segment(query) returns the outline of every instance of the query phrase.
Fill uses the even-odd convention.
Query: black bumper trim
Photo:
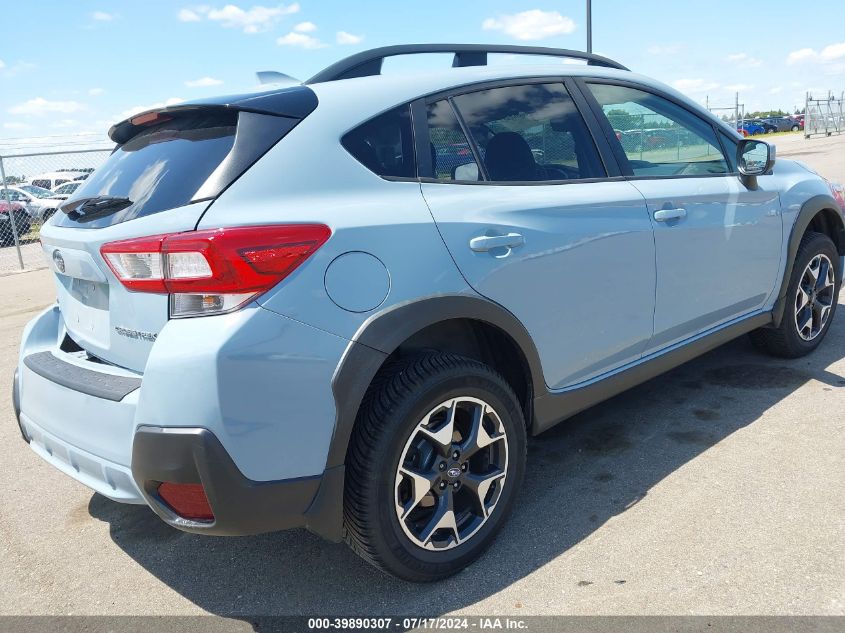
[[[338,478],[330,471],[318,476],[267,482],[250,480],[243,475],[217,437],[209,430],[202,428],[168,428],[143,426],[138,428],[134,437],[132,457],[132,475],[150,506],[165,522],[184,531],[213,535],[249,535],[300,527],[304,527],[331,540],[337,539],[331,510],[342,506],[342,488],[330,484]],[[158,485],[164,481],[178,483],[202,483],[215,518],[213,522],[191,521],[178,516],[162,501],[157,492]],[[321,504],[312,504],[320,491]]]
[[[76,391],[99,398],[118,402],[131,392],[141,387],[142,379],[115,375],[90,370],[62,360],[47,351],[32,354],[24,358],[24,364],[33,372],[50,381]]]
[[[20,401],[19,370],[16,367],[13,378],[12,402],[15,415],[22,438],[29,444],[30,439],[27,435],[21,422],[20,417],[21,410]]]

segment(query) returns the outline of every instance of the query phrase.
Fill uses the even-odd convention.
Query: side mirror
[[[740,141],[737,148],[737,167],[741,175],[750,177],[769,174],[775,163],[775,148],[764,142],[747,138]]]
[[[452,171],[452,179],[459,181],[479,181],[479,172],[478,165],[474,162],[470,163],[466,163],[455,167]]]

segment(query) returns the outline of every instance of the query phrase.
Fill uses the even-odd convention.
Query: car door
[[[634,85],[588,81],[584,90],[594,97],[597,115],[604,115],[605,132],[632,184],[643,194],[654,222],[657,270],[657,283],[653,338],[646,353],[654,352],[723,324],[762,310],[774,289],[780,263],[782,227],[779,198],[772,175],[758,178],[756,187],[746,187],[735,172],[734,157],[725,155],[724,145],[729,144],[735,155],[736,143],[717,131],[713,124],[667,96]],[[659,140],[650,140],[659,135],[631,133],[638,130],[660,130]],[[627,130],[620,138],[612,130]]]
[[[653,230],[643,198],[631,184],[620,178],[609,179],[591,132],[564,83],[550,82],[503,86],[428,100],[419,118],[428,121],[426,145],[418,149],[418,159],[430,177],[422,179],[421,189],[448,249],[466,280],[477,292],[509,309],[524,325],[537,346],[548,387],[556,389],[574,385],[639,359],[652,333],[655,282]]]

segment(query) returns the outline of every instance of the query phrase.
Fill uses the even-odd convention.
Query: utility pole
[[[586,20],[587,42],[587,52],[592,54],[592,27],[591,4],[591,0],[586,0]]]

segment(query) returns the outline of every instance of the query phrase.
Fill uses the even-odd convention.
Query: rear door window
[[[462,129],[452,106],[448,100],[444,99],[431,104],[427,108],[427,115],[430,145],[434,178],[442,180],[476,181],[481,179],[481,174],[471,146]]]
[[[580,180],[605,177],[606,173],[586,124],[564,85],[559,83],[507,86],[458,95],[453,101],[477,147],[482,160],[485,177],[491,181],[512,182]]]
[[[378,116],[364,123],[343,136],[342,145],[352,156],[371,171],[382,177],[413,178],[417,176],[414,154],[414,144],[410,113],[410,106],[406,104]]]

